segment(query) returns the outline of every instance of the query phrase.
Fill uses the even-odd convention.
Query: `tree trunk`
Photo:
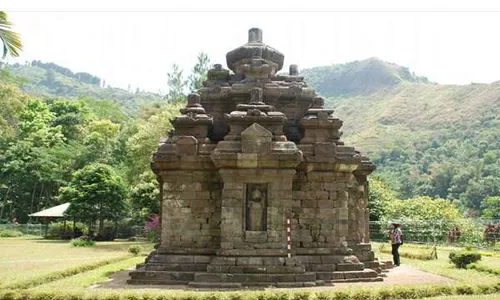
[[[8,196],[11,189],[11,187],[9,186],[5,194],[3,203],[2,207],[0,211],[0,221],[2,220],[5,207],[6,207],[7,203]]]
[[[93,231],[92,224],[93,226],[92,222],[93,224],[92,220],[89,220],[88,229],[88,236],[93,239],[94,232]]]
[[[102,218],[100,218],[99,223],[98,235],[102,238],[103,238],[104,234],[104,219]]]
[[[46,218],[45,227],[44,238],[47,238],[48,233],[48,229],[50,222],[50,218]]]
[[[104,222],[103,211],[103,207],[102,203],[100,203],[99,216],[99,222],[98,235],[102,238],[104,235]]]
[[[40,192],[38,197],[37,206],[36,204],[37,209],[35,210],[39,211],[40,209],[42,196],[44,191],[44,184],[42,183]]]
[[[35,195],[37,184],[37,182],[35,182],[32,193],[30,209],[30,214],[34,213],[33,212],[33,208]],[[28,222],[29,224],[31,220],[31,217],[29,217]]]

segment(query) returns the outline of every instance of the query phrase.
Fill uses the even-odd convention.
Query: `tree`
[[[159,141],[161,137],[165,137],[168,130],[172,128],[170,121],[174,116],[178,115],[179,109],[183,106],[179,103],[165,106],[162,110],[157,110],[158,114],[152,116],[146,121],[139,124],[137,132],[128,138],[127,145],[130,161],[128,165],[130,166],[131,174],[129,174],[129,178],[135,178],[146,171],[150,171],[150,163],[152,154],[157,150]]]
[[[386,208],[386,215],[384,219],[386,221],[398,220],[403,222],[403,225],[406,226],[405,236],[414,241],[431,241],[435,238],[442,238],[447,235],[451,228],[455,227],[458,221],[463,220],[462,214],[457,206],[452,202],[448,200],[439,198],[433,198],[425,196],[404,200],[395,200],[389,203]]]
[[[159,209],[160,203],[159,194],[158,183],[154,175],[151,171],[147,171],[139,176],[139,182],[132,187],[130,197],[131,208],[136,220],[143,222],[149,217],[155,214],[159,214]]]
[[[0,140],[13,137],[17,134],[18,130],[18,126],[19,118],[22,112],[24,107],[28,101],[28,96],[22,92],[18,87],[13,84],[6,84],[2,83],[0,86]]]
[[[167,75],[168,92],[165,98],[170,102],[176,102],[182,100],[186,95],[186,89],[188,82],[184,79],[183,72],[177,64],[172,64],[172,70]]]
[[[62,132],[67,139],[77,139],[81,137],[84,125],[86,125],[91,117],[87,106],[83,101],[78,101],[62,100],[58,99],[56,100],[49,101],[49,106],[50,110],[55,116],[52,122],[52,126],[60,125],[62,128]]]
[[[40,205],[50,203],[58,188],[64,181],[64,175],[68,167],[68,151],[64,151],[64,137],[61,132],[61,126],[50,126],[54,116],[47,104],[37,99],[32,99],[27,102],[19,117],[18,124],[18,132],[14,140],[7,143],[0,152],[0,183],[6,187],[4,202],[11,201],[11,212],[22,222],[26,222],[28,213],[36,211]]]
[[[106,119],[102,120],[93,121],[87,126],[88,134],[83,140],[84,149],[80,156],[77,159],[77,165],[80,167],[90,163],[94,163],[98,162],[107,164],[111,162],[113,158],[112,156],[118,144],[118,139],[120,131],[120,125],[112,122],[109,120]]]
[[[481,206],[483,210],[482,212],[482,216],[486,218],[495,219],[499,219],[500,217],[500,196],[491,196],[486,198],[485,199]]]
[[[98,220],[99,224],[98,234],[103,237],[104,225],[104,220],[111,220],[116,221],[124,215],[125,211],[125,200],[127,193],[127,188],[121,177],[118,176],[111,166],[97,163],[88,165],[83,168],[74,172],[72,181],[67,187],[61,188],[60,195],[60,199],[65,202],[70,202],[71,204],[66,214],[74,219],[88,222],[90,231],[94,222]]]
[[[396,198],[391,190],[387,186],[383,181],[377,178],[370,178],[369,183],[369,201],[370,221],[379,221],[385,216],[387,207],[391,201],[397,200]]]
[[[2,41],[3,45],[2,59],[4,59],[8,54],[14,57],[18,57],[21,50],[22,52],[22,44],[19,33],[12,31],[11,27],[12,23],[8,21],[8,16],[4,11],[0,11],[0,40]]]
[[[203,52],[200,52],[197,57],[197,62],[193,68],[191,73],[188,78],[189,87],[191,91],[195,91],[202,87],[203,81],[207,80],[207,74],[210,67],[210,60],[207,54]]]
[[[462,200],[466,205],[466,207],[479,211],[481,207],[481,203],[489,196],[496,196],[500,195],[500,178],[493,176],[488,176],[476,181],[470,181],[466,191],[462,196]]]
[[[56,77],[55,72],[53,69],[48,69],[47,71],[46,69],[44,82],[47,86],[51,87],[54,87],[56,81]]]

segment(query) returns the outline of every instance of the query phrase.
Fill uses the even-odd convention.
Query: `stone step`
[[[194,280],[196,282],[238,282],[242,283],[275,282],[312,282],[316,280],[316,273],[289,274],[284,273],[280,274],[249,274],[237,273],[233,274],[225,273],[195,273]]]
[[[204,288],[209,289],[240,289],[243,287],[259,287],[266,288],[270,286],[274,286],[280,288],[292,288],[309,287],[313,287],[319,285],[315,282],[246,282],[242,283],[230,282],[188,282],[189,287],[204,289]]]
[[[366,267],[364,264],[360,263],[361,264],[343,263],[327,263],[329,264],[321,263],[322,264],[308,263],[310,264],[305,264],[306,271],[315,272],[326,272],[331,271],[329,272],[338,271],[359,271],[365,269]]]
[[[146,272],[147,271],[182,271],[187,272],[191,271],[192,272],[207,271],[207,264],[185,264],[163,263],[148,263],[145,267]]]
[[[356,271],[346,271],[324,272],[317,272],[317,279],[320,280],[330,281],[333,280],[337,280],[356,279],[377,278],[379,274],[375,271],[371,269],[364,269],[366,270]]]
[[[159,281],[157,280],[164,281],[179,281],[186,282],[193,281],[195,277],[195,272],[187,272],[165,271],[149,271],[140,269],[142,270],[131,271],[129,274],[132,280],[144,280]]]
[[[128,281],[127,279],[127,284],[138,285],[188,285],[189,281],[181,281],[161,280],[154,280],[146,279],[142,280],[138,279],[129,279]]]
[[[275,285],[276,287],[281,288],[288,288],[305,287],[311,287],[316,286],[316,283],[314,282],[277,282]]]
[[[156,254],[151,257],[148,263],[161,263],[184,264],[208,264],[211,260],[213,256],[203,255],[184,255],[164,254]]]
[[[353,263],[338,263],[337,266],[337,271],[360,271],[365,269],[365,265],[362,263],[357,264]]]
[[[365,266],[365,268],[376,269],[381,267],[381,263],[377,261],[370,261],[366,262],[363,262]]]
[[[204,288],[210,289],[217,288],[237,289],[242,287],[242,283],[228,282],[189,282],[188,284],[190,287],[203,289]]]
[[[236,273],[267,274],[276,274],[289,273],[298,274],[305,273],[306,270],[304,266],[227,266],[211,265],[206,266],[206,271],[210,273],[230,273],[234,274]]]
[[[313,272],[332,272],[337,270],[337,264],[309,264],[304,267],[306,267],[306,271]]]
[[[336,283],[347,283],[366,282],[379,282],[383,281],[383,279],[382,277],[378,277],[376,278],[359,278],[341,279],[332,280],[329,282],[333,284]]]

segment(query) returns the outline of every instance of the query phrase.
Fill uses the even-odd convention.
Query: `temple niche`
[[[267,202],[266,200],[267,188],[266,184],[247,184],[246,205],[246,212],[245,216],[246,220],[246,231],[267,231]]]
[[[202,88],[189,95],[187,105],[171,122],[174,128],[169,137],[161,142],[153,158],[152,167],[158,178],[161,200],[161,239],[156,248],[136,270],[131,272],[130,284],[181,284],[196,287],[217,287],[266,286],[296,287],[321,285],[350,281],[381,281],[379,264],[374,256],[369,239],[368,186],[367,176],[376,168],[368,158],[341,140],[342,121],[333,115],[333,110],[325,108],[324,101],[303,80],[296,65],[291,64],[288,74],[277,73],[283,68],[284,55],[277,50],[263,43],[262,30],[253,27],[248,33],[248,43],[229,52],[226,56],[228,70],[217,64],[210,70]],[[291,221],[290,251],[287,247],[287,219]]]

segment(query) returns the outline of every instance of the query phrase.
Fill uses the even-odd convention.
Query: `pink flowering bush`
[[[155,214],[150,217],[146,222],[144,226],[144,233],[148,238],[150,240],[153,242],[157,242],[159,241],[160,233],[160,220],[159,216]]]

